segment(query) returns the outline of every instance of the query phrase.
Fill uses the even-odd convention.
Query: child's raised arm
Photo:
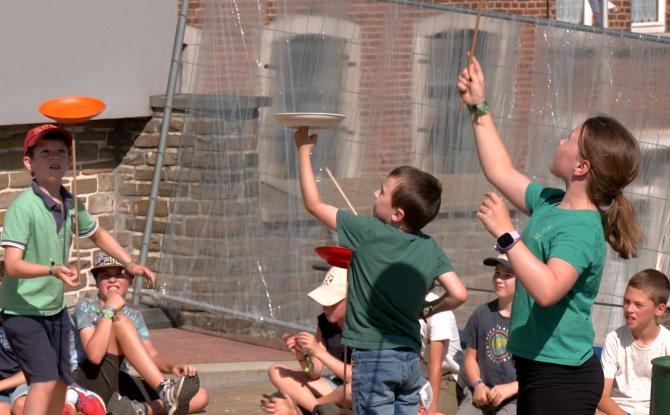
[[[295,134],[295,142],[297,147],[298,157],[298,164],[300,176],[300,185],[304,203],[307,210],[317,219],[333,230],[337,228],[336,218],[338,209],[321,201],[318,189],[312,168],[311,159],[312,150],[317,140],[317,134],[308,135],[308,127],[300,127]]]
[[[472,121],[478,155],[482,169],[488,181],[492,184],[509,200],[519,209],[528,214],[528,210],[525,204],[525,190],[531,180],[515,168],[494,124],[491,114],[488,111],[485,115],[473,116]],[[458,88],[465,103],[469,105],[481,104],[486,100],[484,75],[477,60],[473,55],[471,65],[462,71],[458,79]]]

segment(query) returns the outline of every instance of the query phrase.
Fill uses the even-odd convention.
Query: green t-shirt
[[[597,295],[606,256],[605,237],[600,213],[588,210],[567,210],[556,207],[564,197],[564,190],[547,188],[533,182],[527,186],[525,197],[526,204],[531,216],[521,238],[533,254],[545,264],[552,258],[559,258],[571,264],[579,274],[577,281],[564,297],[551,307],[542,307],[536,303],[517,279],[512,309],[509,348],[513,355],[536,361],[573,366],[582,365],[593,353],[594,333],[591,318],[591,309]]]
[[[0,244],[4,247],[10,246],[24,250],[23,259],[28,262],[45,265],[49,265],[51,261],[57,264],[67,264],[73,236],[73,217],[74,213],[72,197],[64,199],[68,211],[58,232],[55,217],[43,201],[30,186],[20,194],[7,210],[4,221],[4,227]],[[0,287],[0,307],[5,313],[17,315],[50,316],[56,314],[65,308],[64,283],[55,277],[47,275],[42,277],[20,279],[5,276]],[[83,203],[78,202],[79,231],[80,237],[90,237],[97,229],[97,223],[86,211]]]
[[[426,294],[435,278],[452,270],[450,261],[444,252],[431,237],[422,233],[406,233],[375,218],[358,216],[339,210],[337,214],[337,226],[340,245],[350,248],[353,252],[350,268],[346,316],[342,343],[361,349],[386,349],[400,347],[409,347],[419,352],[421,347],[418,317]]]

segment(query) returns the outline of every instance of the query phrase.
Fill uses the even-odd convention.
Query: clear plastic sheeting
[[[465,66],[475,24],[474,12],[434,3],[390,1],[275,0],[271,1],[202,0],[204,23],[188,70],[190,95],[178,163],[181,169],[170,206],[170,220],[159,262],[162,283],[161,294],[247,318],[294,326],[313,327],[320,308],[305,294],[321,282],[324,272],[311,268],[320,261],[312,249],[321,245],[337,245],[337,235],[308,215],[301,201],[292,131],[278,123],[272,115],[279,112],[321,112],[346,114],[345,120],[336,127],[316,131],[320,136],[312,157],[322,198],[342,209],[348,208],[324,169],[329,168],[360,214],[370,215],[374,191],[392,168],[407,163],[434,173],[444,183],[443,202],[439,217],[425,229],[443,246],[466,285],[474,289],[467,304],[455,312],[461,327],[475,306],[489,299],[491,269],[480,264],[483,258],[492,254],[493,240],[473,216],[489,186],[480,171],[467,110],[460,111],[456,83],[457,74]],[[492,113],[517,166],[543,184],[560,185],[547,168],[559,140],[588,116],[604,113],[617,117],[638,136],[644,153],[640,177],[625,192],[633,201],[647,236],[638,258],[623,262],[610,253],[594,319],[599,343],[607,331],[623,322],[621,309],[607,304],[620,304],[628,277],[641,268],[654,267],[670,271],[670,241],[664,229],[668,228],[669,95],[665,92],[669,83],[670,45],[663,40],[587,30],[564,24],[485,12],[481,21],[477,54],[485,71]],[[526,217],[515,213],[520,228]]]

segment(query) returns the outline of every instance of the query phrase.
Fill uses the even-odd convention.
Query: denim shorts
[[[381,415],[416,415],[419,410],[419,391],[426,382],[421,374],[419,357],[417,352],[409,348],[397,348],[393,349],[355,349],[352,355],[352,373],[353,379],[352,383],[353,413],[360,415],[368,414]]]
[[[16,400],[22,396],[26,396],[29,390],[29,386],[26,384],[21,384],[15,388],[7,390],[0,392],[0,402],[8,403],[11,407]]]

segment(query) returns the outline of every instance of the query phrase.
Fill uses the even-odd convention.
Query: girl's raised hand
[[[513,225],[509,211],[502,198],[493,192],[487,192],[483,201],[476,216],[482,223],[489,232],[492,235],[497,238],[506,232],[510,232],[515,229]]]
[[[469,105],[473,105],[481,103],[485,100],[485,84],[484,75],[477,59],[473,55],[470,65],[462,70],[458,78],[457,87],[465,103]]]

